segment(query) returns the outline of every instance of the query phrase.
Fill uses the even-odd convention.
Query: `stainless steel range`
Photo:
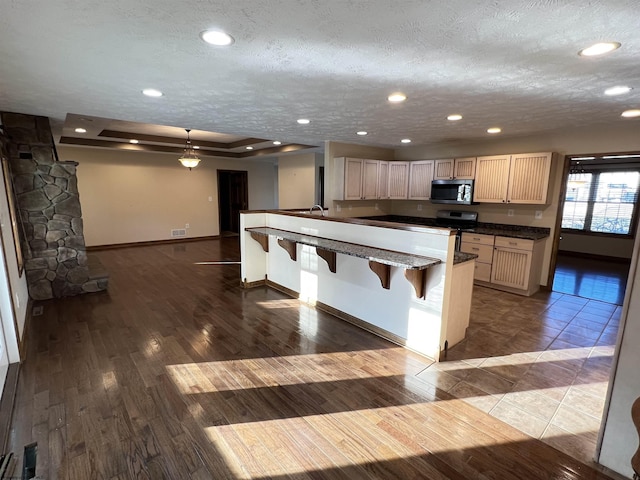
[[[471,211],[447,210],[438,210],[436,214],[436,225],[456,229],[456,243],[455,247],[456,251],[460,251],[461,238],[462,232],[472,230],[477,226],[478,220],[478,213]]]

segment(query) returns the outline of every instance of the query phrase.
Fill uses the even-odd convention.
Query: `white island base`
[[[241,213],[241,277],[246,288],[266,284],[403,346],[439,361],[446,350],[464,338],[469,320],[475,261],[471,260],[454,264],[455,238],[449,229],[385,224],[381,222],[323,217],[274,211],[259,211]]]

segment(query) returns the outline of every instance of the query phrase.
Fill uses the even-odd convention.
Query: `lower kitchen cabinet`
[[[461,251],[478,254],[474,279],[477,284],[527,296],[531,295],[539,290],[544,246],[544,240],[533,241],[535,240],[498,236],[477,234],[465,232],[462,235]]]
[[[474,280],[489,282],[491,281],[491,270],[493,258],[494,236],[490,235],[478,234],[463,232],[461,240],[461,252],[470,253],[478,255],[475,265]]]

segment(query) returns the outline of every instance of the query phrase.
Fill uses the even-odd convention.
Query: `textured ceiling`
[[[49,116],[61,128],[68,113],[136,122],[320,146],[324,139],[397,148],[402,138],[412,138],[413,145],[447,141],[471,141],[487,137],[486,128],[500,125],[505,137],[558,128],[640,121],[620,118],[622,110],[640,107],[640,0],[575,1],[551,0],[240,0],[228,1],[198,0],[4,0],[0,17],[0,110]],[[215,48],[199,40],[199,32],[214,27],[225,29],[237,40],[232,47]],[[593,43],[608,40],[621,42],[623,47],[606,57],[580,58],[577,51]],[[621,84],[636,87],[629,95],[605,98],[604,88]],[[403,91],[409,99],[401,105],[390,105],[385,98],[394,91]],[[162,98],[146,98],[139,92],[148,86],[164,91]],[[447,114],[463,113],[463,121],[447,122]],[[309,126],[297,125],[296,118],[311,118]],[[368,130],[368,137],[355,136],[356,130]]]

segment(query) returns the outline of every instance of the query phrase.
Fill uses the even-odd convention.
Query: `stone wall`
[[[109,282],[107,278],[91,278],[88,265],[84,239],[81,207],[77,187],[76,162],[62,162],[58,161],[48,118],[4,112],[1,116],[8,147],[8,153],[17,201],[18,217],[22,224],[23,250],[27,280],[30,297],[35,300],[42,300],[104,290]]]

